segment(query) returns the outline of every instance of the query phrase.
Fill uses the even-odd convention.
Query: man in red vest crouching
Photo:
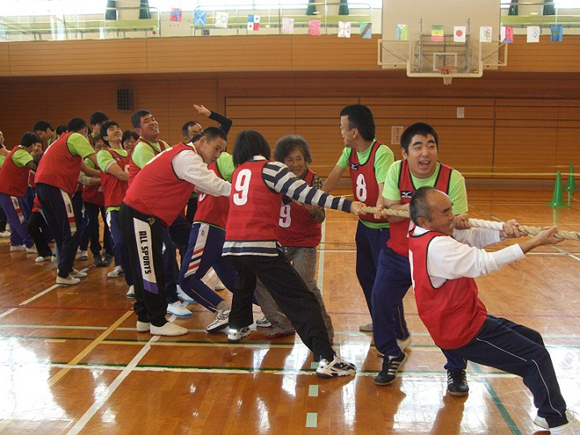
[[[463,230],[456,229],[451,199],[445,194],[431,187],[422,187],[416,191],[410,205],[410,215],[416,226],[410,233],[409,245],[413,284],[419,316],[427,328],[435,344],[454,356],[499,369],[522,377],[525,384],[531,391],[538,414],[534,420],[535,424],[555,434],[577,433],[578,422],[566,408],[566,404],[562,396],[551,359],[540,334],[536,331],[503,318],[497,318],[488,314],[485,306],[478,296],[478,289],[474,278],[490,273],[524,257],[527,252],[540,246],[558,243],[563,240],[553,237],[558,228],[552,226],[533,237],[495,252],[487,252],[481,248],[498,242],[508,237],[518,237],[522,235],[515,221],[504,223],[502,231],[478,228]]]

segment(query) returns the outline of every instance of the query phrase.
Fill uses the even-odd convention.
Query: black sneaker
[[[455,396],[463,396],[467,395],[469,391],[469,387],[467,382],[465,370],[448,370],[447,375],[448,391],[450,395]]]
[[[109,266],[112,262],[114,258],[112,255],[106,254],[105,254],[102,260],[104,265],[105,266]]]
[[[94,266],[97,267],[104,267],[105,265],[100,254],[98,254],[94,256]]]
[[[380,372],[375,378],[375,384],[383,386],[393,383],[400,368],[405,363],[407,359],[407,355],[405,352],[401,351],[399,355],[395,357],[384,356],[378,355],[383,358],[382,370]]]

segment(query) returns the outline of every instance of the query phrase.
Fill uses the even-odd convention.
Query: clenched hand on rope
[[[517,237],[524,235],[534,236],[546,229],[518,224],[515,221],[501,222],[470,218],[465,215],[456,216],[455,223],[456,229],[466,229],[472,227],[486,228],[507,232],[501,236]],[[370,207],[363,204],[362,209],[362,213],[370,213],[374,214],[376,218],[385,218],[389,216],[393,216],[403,218],[410,218],[408,210],[399,210],[391,208],[387,209],[382,206],[376,207]],[[562,230],[558,230],[553,236],[559,239],[580,241],[580,233],[576,232]]]

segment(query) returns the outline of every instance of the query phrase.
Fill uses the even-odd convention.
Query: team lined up
[[[116,121],[103,121],[99,138],[109,147],[95,153],[85,138],[87,126],[77,119],[71,121],[66,132],[47,148],[35,174],[38,203],[56,240],[59,255],[57,284],[74,285],[87,275],[72,268],[80,237],[77,230],[79,209],[72,200],[81,169],[91,175],[82,164],[99,168],[107,223],[111,233],[116,261],[124,269],[130,296],[135,295],[136,331],[169,336],[187,334],[187,329],[165,319],[167,311],[184,317],[190,314],[178,300],[196,300],[217,315],[207,328],[210,333],[228,327],[228,342],[238,342],[251,333],[252,303],[258,303],[275,330],[272,339],[296,331],[319,363],[317,374],[326,377],[355,374],[356,366],[339,358],[332,348],[333,328],[315,281],[316,247],[320,241],[320,224],[324,219],[323,207],[358,214],[356,271],[373,321],[360,329],[373,332],[375,344],[384,363],[374,382],[378,385],[390,385],[407,358],[405,350],[412,340],[404,319],[403,299],[419,267],[434,287],[426,254],[430,244],[418,246],[423,253],[415,257],[414,244],[409,245],[410,220],[383,216],[383,208],[408,209],[417,191],[444,192],[449,204],[444,210],[445,227],[435,225],[432,213],[438,205],[430,193],[419,195],[419,214],[411,208],[414,224],[425,228],[430,237],[453,235],[453,229],[466,230],[467,195],[463,176],[437,160],[439,139],[433,127],[421,122],[408,127],[400,138],[403,160],[395,162],[392,150],[376,141],[374,117],[365,105],[346,106],[340,113],[340,126],[345,148],[335,168],[321,187],[319,178],[308,168],[311,158],[307,143],[301,137],[285,136],[276,145],[274,155],[277,161],[270,161],[270,146],[260,133],[247,129],[237,136],[232,155],[225,152],[230,121],[202,107],[199,111],[222,125],[203,130],[197,122],[184,125],[184,141],[172,147],[159,139],[159,125],[151,113],[143,109],[132,116],[132,124],[139,137],[131,154],[121,148],[122,132]],[[467,359],[476,360],[485,352],[482,362],[523,376],[535,397],[554,396],[559,390],[549,358],[539,365],[540,379],[547,372],[549,394],[523,371],[533,364],[527,356],[516,370],[512,363],[495,363],[492,350],[463,351],[482,331],[465,322],[472,313],[483,322],[490,318],[478,298],[475,285],[452,273],[435,286],[447,290],[433,294],[466,294],[455,307],[446,298],[434,312],[418,311],[447,360],[448,390],[451,395],[465,395],[469,392],[465,371]],[[488,324],[490,331],[508,327],[511,342],[518,333],[535,346],[535,356],[545,359],[547,352],[538,334],[521,333],[520,325],[503,322]],[[538,398],[540,413],[550,427],[567,423],[563,398],[557,407]],[[231,307],[201,280],[211,266],[233,295]],[[329,195],[348,167],[355,201]],[[199,197],[193,227],[188,224],[183,209],[195,192]],[[489,237],[487,243],[521,235],[515,223],[510,223],[502,232]],[[14,160],[11,151],[9,167],[20,175],[25,167],[34,168],[33,158],[25,163],[21,153]],[[486,272],[468,260],[461,268],[469,278]],[[554,240],[548,232],[529,246],[520,245],[523,252]],[[362,214],[361,203],[379,207],[375,215]],[[180,251],[182,262],[177,279],[175,248]],[[3,209],[10,208],[10,203],[2,198]],[[19,146],[27,151],[28,140]],[[516,254],[505,263],[522,257]]]

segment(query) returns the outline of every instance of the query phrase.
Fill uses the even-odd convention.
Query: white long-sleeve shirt
[[[218,177],[214,172],[207,169],[207,166],[201,157],[197,152],[192,144],[193,152],[181,152],[175,155],[172,160],[172,167],[177,177],[194,184],[199,191],[215,196],[229,196],[231,191],[231,184]]]
[[[430,243],[427,256],[427,271],[433,286],[438,289],[446,280],[464,277],[476,278],[498,270],[510,263],[525,257],[524,253],[518,244],[512,245],[495,252],[487,252],[481,248],[501,241],[499,231],[495,230],[479,228],[473,228],[466,230],[454,230],[453,237],[436,237]],[[415,230],[415,234],[422,234],[429,231],[418,226]]]

